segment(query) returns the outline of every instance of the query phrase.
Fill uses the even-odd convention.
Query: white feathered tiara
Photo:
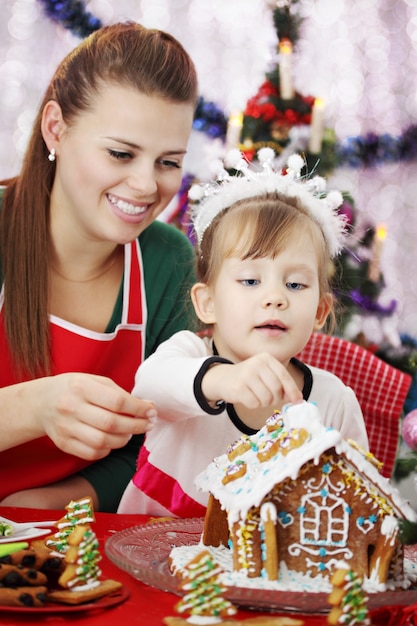
[[[189,191],[189,199],[194,202],[191,212],[191,218],[195,232],[200,243],[206,230],[218,213],[240,200],[273,192],[277,192],[290,197],[297,197],[311,216],[320,225],[332,258],[341,251],[346,234],[346,223],[345,216],[338,213],[337,209],[344,202],[340,191],[331,191],[326,194],[326,180],[319,176],[307,177],[300,174],[304,164],[303,158],[298,153],[289,157],[286,172],[274,169],[275,152],[270,148],[262,148],[256,154],[262,169],[258,170],[251,166],[238,149],[233,150],[225,157],[224,164],[227,168],[237,170],[237,175],[230,175],[220,161],[216,162],[214,170],[215,180],[207,183],[193,185]]]

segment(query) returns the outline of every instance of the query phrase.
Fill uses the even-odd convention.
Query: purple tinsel
[[[405,130],[402,135],[395,137],[387,133],[380,135],[373,133],[369,133],[365,136],[351,137],[345,139],[335,145],[335,154],[338,165],[347,165],[351,167],[373,167],[385,163],[397,162],[401,160],[410,161],[417,158],[417,126],[414,125]]]
[[[224,139],[226,135],[227,123],[227,119],[222,111],[212,102],[207,102],[200,96],[196,109],[194,118],[193,127],[196,131],[205,132],[210,138],[220,138]]]
[[[86,10],[84,3],[80,0],[38,0],[43,6],[45,14],[53,20],[72,32],[75,35],[84,38],[102,26],[101,21]]]
[[[397,303],[394,299],[390,301],[389,305],[385,306],[385,307],[374,301],[370,296],[361,294],[358,290],[352,290],[349,295],[353,303],[357,305],[361,308],[368,312],[377,313],[381,315],[392,315],[396,309]]]

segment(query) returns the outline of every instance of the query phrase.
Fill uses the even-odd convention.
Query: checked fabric
[[[352,388],[355,393],[363,413],[368,435],[370,450],[378,460],[383,463],[381,474],[387,477],[391,477],[399,444],[400,424],[404,403],[412,381],[411,376],[389,365],[361,346],[340,338],[319,333],[314,333],[308,344],[297,357],[307,364],[321,368],[335,374],[348,386]]]

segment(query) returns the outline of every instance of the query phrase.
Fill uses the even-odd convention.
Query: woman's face
[[[146,95],[132,88],[112,84],[104,87],[89,110],[83,113],[68,127],[62,121],[56,151],[56,173],[51,196],[51,217],[59,226],[89,240],[105,240],[117,243],[125,243],[134,239],[161,213],[179,189],[182,177],[182,165],[192,125],[194,109],[192,103],[175,103]]]

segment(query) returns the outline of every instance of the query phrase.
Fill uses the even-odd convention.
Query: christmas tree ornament
[[[417,449],[417,408],[408,413],[405,417],[403,421],[402,428],[402,435],[404,440],[408,447],[412,449]]]

